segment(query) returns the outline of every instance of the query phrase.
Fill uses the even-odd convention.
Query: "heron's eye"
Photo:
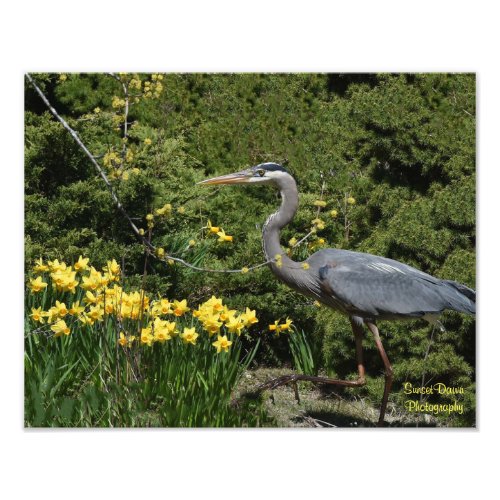
[[[265,170],[263,169],[258,169],[257,172],[260,177],[263,177],[265,174]]]

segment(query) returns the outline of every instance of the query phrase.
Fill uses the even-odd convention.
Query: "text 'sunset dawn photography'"
[[[24,427],[133,427],[468,428],[476,426],[475,235],[475,74],[466,73],[344,74],[26,73],[25,78],[25,278]]]

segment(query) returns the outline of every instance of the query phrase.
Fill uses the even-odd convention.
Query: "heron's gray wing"
[[[438,313],[447,308],[460,310],[455,302],[463,299],[462,294],[448,285],[445,281],[440,280],[409,266],[387,258],[362,253],[338,250],[324,250],[314,262],[323,294],[329,294],[333,302],[340,303],[348,314],[360,314],[364,316],[383,317],[418,317],[427,314]]]

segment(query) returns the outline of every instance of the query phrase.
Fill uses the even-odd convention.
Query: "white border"
[[[499,334],[495,315],[498,293],[492,284],[498,275],[497,227],[499,117],[498,20],[490,2],[440,1],[307,1],[178,1],[173,8],[166,2],[99,1],[89,0],[74,5],[64,1],[12,2],[4,9],[1,42],[3,56],[1,137],[2,141],[2,268],[5,274],[2,285],[1,428],[2,432],[0,492],[3,498],[140,498],[161,496],[189,498],[321,498],[325,495],[378,498],[471,498],[495,482],[498,464],[487,454],[498,434],[499,397],[496,371],[499,349]],[[479,431],[319,431],[273,430],[61,431],[27,432],[22,429],[22,344],[19,340],[22,311],[22,164],[23,72],[28,71],[112,70],[219,71],[478,71],[479,243],[479,329],[480,404]]]

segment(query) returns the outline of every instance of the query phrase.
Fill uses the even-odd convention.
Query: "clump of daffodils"
[[[120,285],[121,267],[114,258],[99,270],[89,263],[89,259],[81,257],[71,265],[56,260],[45,262],[41,259],[37,260],[31,270],[32,276],[26,284],[35,304],[28,316],[34,324],[56,337],[67,337],[83,327],[91,328],[109,320],[116,320],[117,330],[116,344],[126,349],[136,346],[151,347],[155,344],[164,344],[175,341],[195,347],[206,335],[217,354],[228,352],[236,339],[258,321],[255,311],[247,307],[244,312],[232,309],[219,297],[214,296],[193,308],[186,299],[151,298],[144,290],[126,290]],[[47,295],[49,289],[51,300],[39,300]]]

